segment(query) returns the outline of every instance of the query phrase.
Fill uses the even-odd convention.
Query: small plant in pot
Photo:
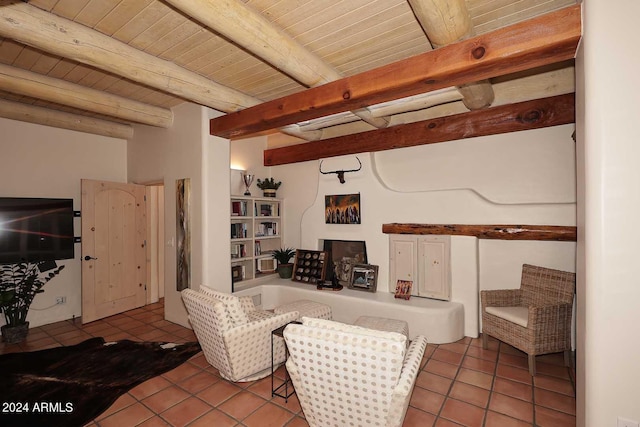
[[[276,197],[276,190],[281,186],[282,182],[280,181],[276,181],[272,178],[266,178],[265,180],[257,179],[257,187],[263,190],[263,197]]]
[[[291,248],[281,248],[273,251],[273,258],[277,260],[278,264],[277,270],[280,277],[283,278],[291,278],[293,270],[293,264],[289,261],[295,256],[295,250]]]
[[[42,271],[41,268],[52,263],[46,262],[24,262],[20,263],[0,265],[0,312],[5,315],[6,325],[1,326],[2,337],[6,343],[17,343],[23,341],[28,333],[29,323],[26,319],[30,306],[36,294],[44,292],[42,287],[63,269],[64,265],[49,270]]]

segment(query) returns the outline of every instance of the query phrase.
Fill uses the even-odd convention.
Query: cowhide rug
[[[137,342],[126,340],[106,344],[103,338],[93,338],[76,345],[31,352],[0,355],[0,426],[41,426],[45,427],[64,426],[83,426],[109,408],[119,396],[146,380],[175,368],[200,351],[199,343],[188,343],[180,345],[151,342]]]

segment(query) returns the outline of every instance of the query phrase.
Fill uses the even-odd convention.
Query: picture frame
[[[235,265],[231,267],[232,278],[232,282],[234,283],[243,280],[243,266],[239,265]]]
[[[360,193],[355,194],[337,195],[325,195],[325,224],[361,224]]]
[[[398,280],[397,283],[395,293],[395,298],[409,300],[411,296],[413,281],[407,280]]]
[[[354,264],[351,270],[351,276],[348,288],[371,292],[376,292],[377,286],[378,266],[369,264]]]
[[[272,258],[260,258],[256,260],[256,267],[257,273],[272,273],[276,271],[277,267],[277,261]]]

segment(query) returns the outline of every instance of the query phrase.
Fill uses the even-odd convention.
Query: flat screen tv
[[[0,264],[15,263],[29,261],[33,262],[68,259],[74,258],[74,216],[72,199],[22,198],[16,198],[0,197]]]

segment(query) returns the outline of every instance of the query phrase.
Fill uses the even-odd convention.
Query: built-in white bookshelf
[[[270,275],[276,272],[277,263],[272,257],[273,251],[282,246],[282,224],[283,203],[281,199],[245,196],[232,196],[230,200],[230,251],[232,274],[232,279],[236,288],[241,283]]]

